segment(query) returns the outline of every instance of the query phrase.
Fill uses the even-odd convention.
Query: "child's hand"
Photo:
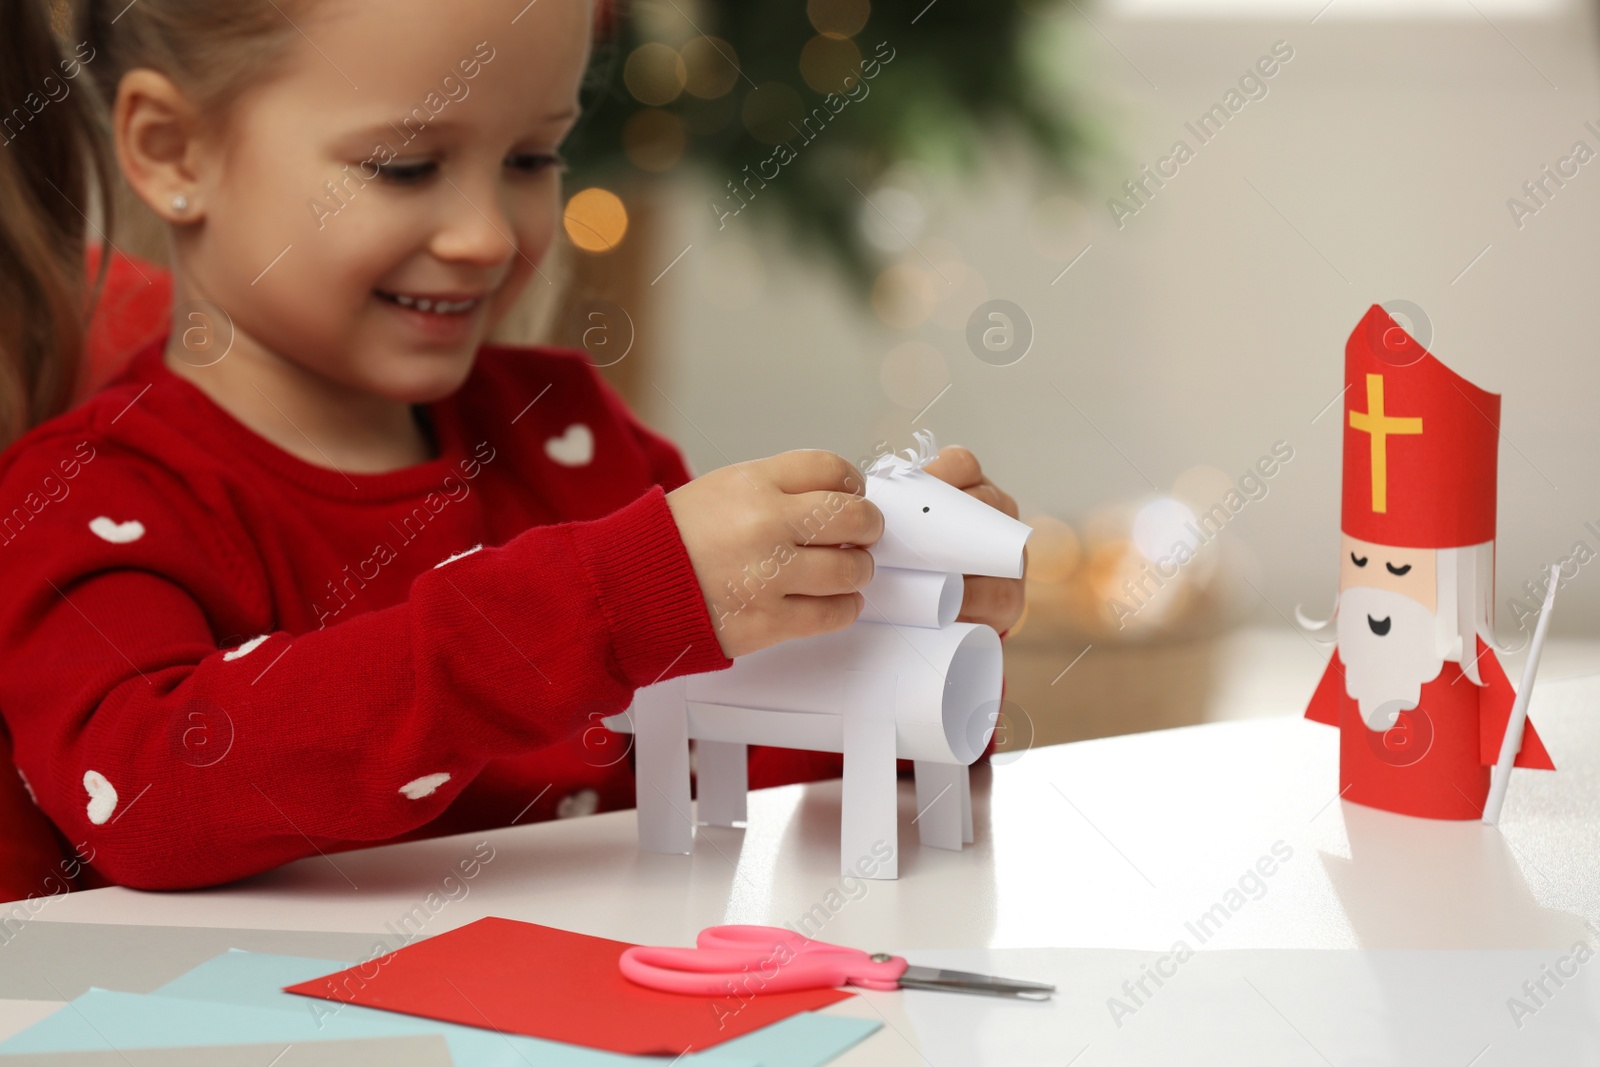
[[[963,605],[957,620],[986,624],[1003,634],[1021,617],[1024,601],[1024,589],[1027,555],[1025,546],[1023,556],[1024,578],[1011,579],[986,576],[965,575]],[[926,465],[925,470],[1014,518],[1019,518],[1016,502],[983,475],[977,459],[967,448],[951,444],[941,449],[936,458]]]
[[[713,620],[724,654],[731,658],[790,639],[843,629],[855,621],[865,601],[858,590],[874,577],[874,561],[864,546],[875,542],[883,532],[882,512],[862,496],[864,478],[849,461],[824,450],[798,450],[714,470],[666,495]]]

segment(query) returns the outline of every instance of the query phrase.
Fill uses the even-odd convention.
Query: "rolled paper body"
[[[933,628],[944,627],[953,623],[960,611],[964,589],[963,575],[956,573],[945,573],[881,566],[876,569],[873,578],[863,590],[865,604],[857,621]]]
[[[865,494],[887,517],[882,537],[868,548],[880,566],[1020,579],[1023,573],[1023,548],[1032,528],[929,474],[869,476]]]
[[[781,643],[737,658],[731,668],[686,677],[690,738],[841,752],[846,671],[864,670],[895,674],[896,755],[902,758],[968,766],[982,754],[995,727],[1001,697],[1003,658],[999,635],[988,625],[958,622],[944,628],[896,627],[859,621],[844,630]],[[612,730],[631,731],[629,720],[621,714],[602,721]]]

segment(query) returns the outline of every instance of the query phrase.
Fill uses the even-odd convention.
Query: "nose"
[[[433,238],[430,250],[441,260],[481,267],[498,267],[517,254],[518,246],[514,229],[493,188],[475,190],[452,182],[453,202],[448,206],[445,219]]]
[[[1386,617],[1381,620],[1376,620],[1368,614],[1367,619],[1369,627],[1374,635],[1381,637],[1386,636],[1390,631],[1392,623],[1392,617]]]

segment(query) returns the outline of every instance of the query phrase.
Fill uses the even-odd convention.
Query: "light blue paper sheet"
[[[513,1067],[533,1062],[552,1067],[660,1067],[660,1058],[630,1056],[479,1029],[284,993],[281,987],[345,969],[348,962],[235,951],[214,958],[147,995],[92,989],[55,1014],[0,1045],[0,1053],[190,1046],[270,1041],[287,1042],[436,1033],[444,1036],[457,1062]],[[821,1067],[880,1027],[876,1021],[803,1013],[680,1060],[715,1067]],[[208,1006],[197,1012],[195,1002]]]

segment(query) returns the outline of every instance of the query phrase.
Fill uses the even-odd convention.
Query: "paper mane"
[[[910,475],[922,471],[937,455],[938,451],[933,432],[925,429],[914,432],[913,437],[917,444],[915,448],[905,450],[904,457],[892,451],[877,456],[864,472],[869,477],[886,477]]]

